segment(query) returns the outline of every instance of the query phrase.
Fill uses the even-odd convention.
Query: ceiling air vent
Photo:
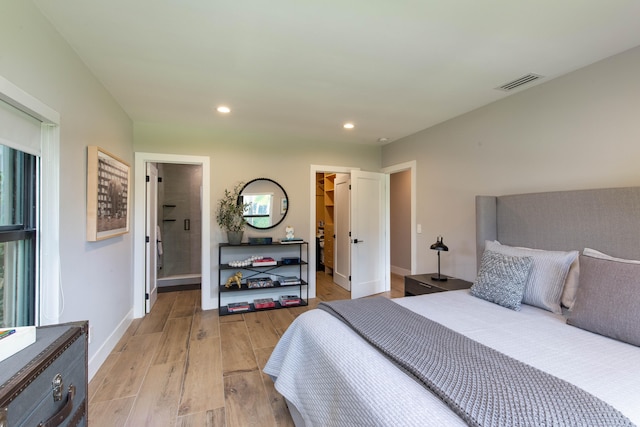
[[[544,77],[543,76],[531,73],[517,79],[502,85],[495,89],[501,90],[507,92],[513,90],[529,83],[537,80]]]

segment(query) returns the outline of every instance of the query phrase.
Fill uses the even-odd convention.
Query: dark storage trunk
[[[36,328],[36,342],[6,359],[0,362],[0,426],[61,426],[70,427],[87,425],[87,340],[88,322],[77,322],[65,324],[40,327]]]

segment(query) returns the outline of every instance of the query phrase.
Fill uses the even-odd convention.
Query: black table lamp
[[[447,276],[441,276],[440,271],[440,252],[449,250],[447,246],[443,242],[443,236],[438,236],[436,242],[430,246],[430,250],[436,250],[438,253],[438,272],[437,276],[431,276],[432,280],[441,281],[447,281]]]

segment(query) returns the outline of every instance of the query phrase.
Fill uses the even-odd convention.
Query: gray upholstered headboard
[[[497,240],[502,244],[549,250],[576,250],[581,251],[586,247],[592,248],[616,257],[640,260],[640,187],[622,188],[566,191],[500,196],[476,196],[476,227],[477,265],[479,269],[485,240]]]

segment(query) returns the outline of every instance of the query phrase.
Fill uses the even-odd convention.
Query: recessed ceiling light
[[[230,108],[226,106],[220,106],[216,108],[218,112],[226,114],[226,113],[230,113]]]
[[[353,123],[348,122],[343,125],[343,127],[346,129],[353,129],[355,127]]]

